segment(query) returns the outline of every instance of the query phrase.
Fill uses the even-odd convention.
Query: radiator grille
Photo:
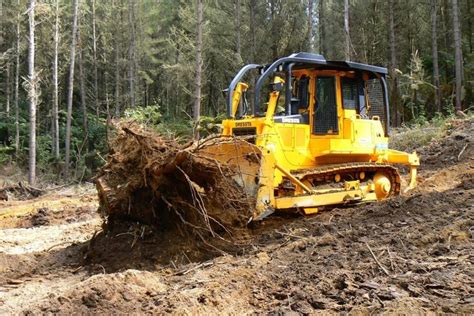
[[[233,128],[232,131],[234,136],[247,136],[256,135],[256,128],[254,127],[247,127],[243,128]]]
[[[366,85],[368,102],[369,108],[367,114],[370,119],[374,116],[379,116],[381,121],[382,121],[382,125],[385,129],[386,118],[386,114],[384,102],[384,98],[382,86],[380,80],[376,79],[371,79],[366,81]]]

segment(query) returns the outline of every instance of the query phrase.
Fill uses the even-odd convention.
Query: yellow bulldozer
[[[321,55],[309,53],[296,53],[267,65],[250,64],[243,67],[233,79],[227,91],[227,118],[222,123],[222,134],[233,140],[207,147],[200,153],[240,170],[233,179],[246,190],[248,195],[256,197],[256,203],[251,220],[259,220],[276,211],[298,210],[307,214],[316,213],[321,207],[381,200],[400,194],[401,188],[401,178],[395,164],[407,165],[409,169],[408,190],[416,186],[417,167],[420,163],[419,158],[415,152],[410,154],[388,148],[389,126],[389,102],[386,78],[387,68],[346,61],[328,61]],[[254,83],[253,88],[243,81],[244,77]]]

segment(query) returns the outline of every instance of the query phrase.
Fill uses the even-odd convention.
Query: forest
[[[0,0],[0,315],[149,315],[333,315],[474,315],[473,243],[474,239],[474,0]]]
[[[436,118],[471,110],[474,103],[474,63],[473,42],[474,4],[469,0],[236,0],[27,0],[0,0],[0,164],[12,164],[28,172],[30,184],[35,184],[37,174],[45,180],[57,182],[66,179],[84,179],[90,177],[103,162],[108,150],[109,126],[114,119],[129,117],[153,125],[162,132],[186,138],[197,124],[205,130],[225,117],[225,101],[223,91],[239,68],[248,63],[269,63],[277,58],[301,51],[321,54],[328,60],[348,60],[387,67],[389,75],[392,126],[420,124]]]

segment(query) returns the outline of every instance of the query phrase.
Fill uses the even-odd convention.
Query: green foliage
[[[408,73],[404,73],[398,69],[396,70],[399,76],[400,95],[404,106],[410,111],[412,120],[417,123],[421,123],[425,122],[427,118],[424,104],[425,105],[428,100],[433,97],[434,90],[434,86],[426,80],[425,71],[423,66],[423,62],[419,56],[418,51],[415,51],[412,55],[410,63],[409,71]]]
[[[190,120],[167,120],[162,123],[156,126],[155,129],[161,134],[170,137],[176,138],[180,142],[185,142],[191,139],[193,135],[193,127]]]
[[[149,125],[157,125],[160,123],[162,115],[160,112],[160,109],[158,105],[152,105],[144,107],[138,107],[126,109],[124,113],[125,118],[131,119],[139,123]]]
[[[200,135],[203,137],[213,134],[220,133],[221,131],[221,122],[226,117],[222,114],[216,117],[205,116],[201,116],[200,120],[199,121],[198,128],[200,132]]]

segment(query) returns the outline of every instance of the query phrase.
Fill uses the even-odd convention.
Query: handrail
[[[231,82],[228,89],[227,104],[227,117],[230,118],[232,117],[232,103],[233,95],[235,88],[242,78],[248,71],[259,68],[262,68],[263,66],[259,64],[248,64],[241,68],[240,70]]]

